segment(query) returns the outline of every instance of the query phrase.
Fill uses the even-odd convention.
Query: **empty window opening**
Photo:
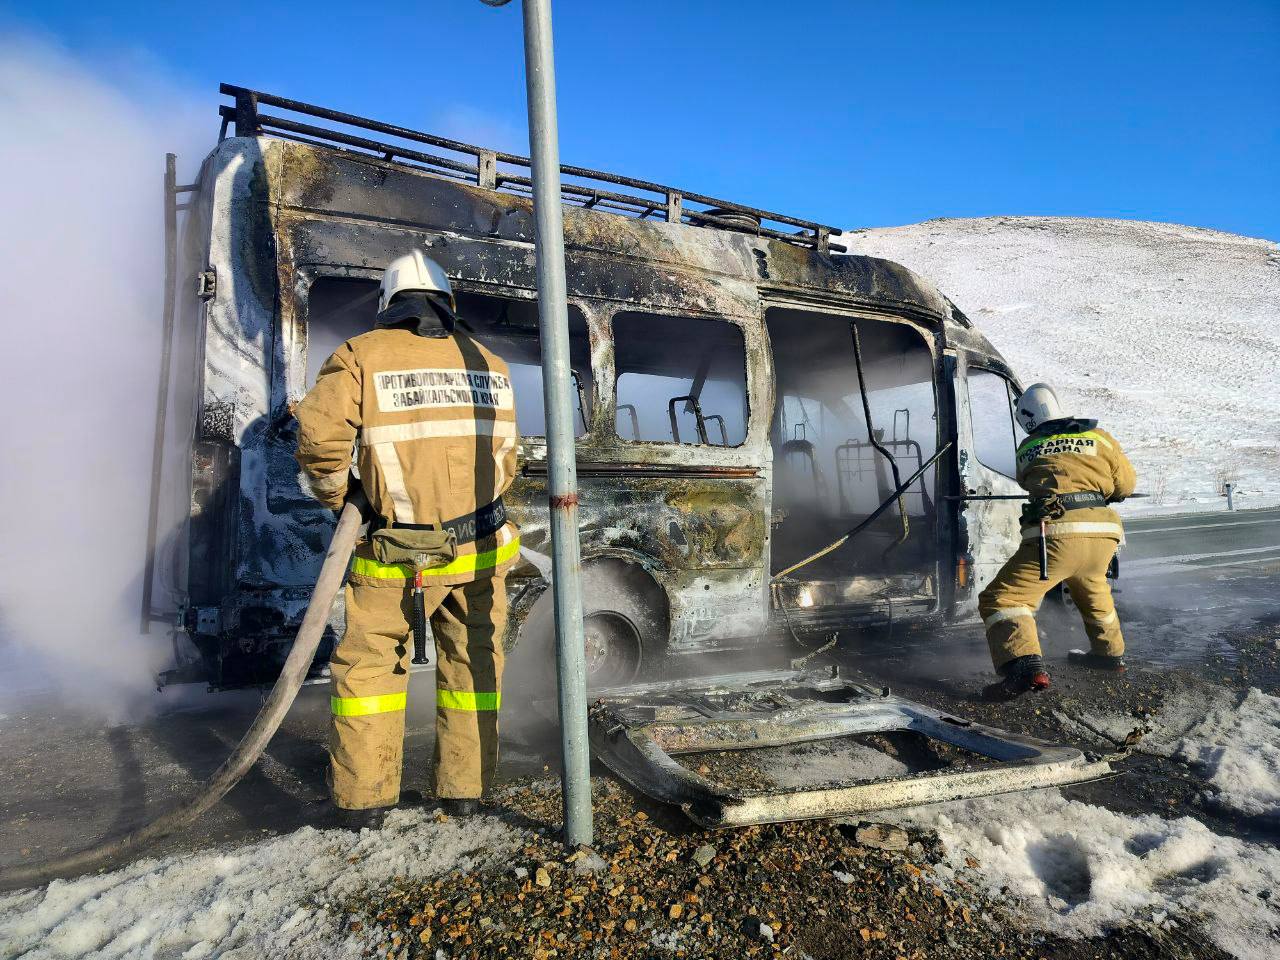
[[[745,347],[742,331],[729,321],[672,317],[643,313],[619,313],[613,320],[617,382],[617,436],[626,441],[647,441],[736,447],[745,441],[748,418]]]
[[[974,454],[983,465],[1010,478],[1016,477],[1016,447],[1026,435],[1014,415],[1018,393],[1010,382],[995,372],[980,368],[970,368],[968,375],[968,389],[970,401],[970,413],[974,439]]]
[[[540,344],[536,301],[521,300],[463,293],[457,295],[459,317],[471,329],[474,338],[508,363],[515,395],[518,429],[523,437],[542,437],[546,433]],[[312,283],[308,307],[307,386],[312,386],[323,363],[343,341],[373,329],[377,310],[378,281],[366,279],[323,277]],[[587,433],[590,427],[594,394],[587,326],[580,309],[569,307],[570,358],[575,432],[579,437]]]
[[[937,424],[933,357],[923,336],[906,324],[858,319],[871,424],[869,431],[855,362],[852,318],[773,308],[766,314],[777,382],[777,401],[772,426],[774,462],[774,571],[780,570],[807,556],[865,518],[894,493],[894,466],[903,483],[937,450]],[[903,530],[899,507],[891,507],[851,545],[805,568],[804,578],[880,575],[931,568],[935,558],[936,468],[931,468],[902,496],[908,515],[909,536],[904,544],[893,546]]]
[[[458,314],[472,327],[476,338],[508,363],[515,392],[518,429],[523,437],[543,437],[546,433],[541,350],[536,301],[510,299],[461,293],[458,297]],[[594,395],[587,324],[580,310],[570,304],[568,313],[572,397],[575,435],[584,436],[590,428]]]
[[[360,278],[322,277],[314,281],[310,289],[307,314],[306,375],[306,389],[314,385],[321,367],[340,345],[350,338],[372,330],[377,310],[379,282]]]

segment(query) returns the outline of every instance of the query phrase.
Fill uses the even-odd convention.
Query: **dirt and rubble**
[[[850,957],[1062,958],[1225,958],[1190,924],[1134,926],[1100,939],[1064,939],[1031,932],[1020,923],[1016,907],[989,898],[963,876],[946,877],[935,871],[942,851],[936,836],[886,825],[820,821],[757,826],[722,832],[700,831],[674,811],[632,794],[607,777],[595,778],[596,845],[567,855],[555,834],[560,817],[558,788],[546,781],[514,786],[496,805],[535,830],[536,838],[501,873],[461,872],[369,893],[347,904],[350,929],[376,928],[377,944],[366,955],[396,958],[457,958],[808,957],[814,960],[845,960]]]
[[[910,653],[880,653],[854,660],[858,673],[873,682],[891,684],[896,693],[992,726],[1027,733],[1046,740],[1071,743],[1096,752],[1113,752],[1121,747],[1125,734],[1138,734],[1136,748],[1120,766],[1121,776],[1062,789],[1065,795],[1127,814],[1157,813],[1165,817],[1191,816],[1219,833],[1272,843],[1280,840],[1280,825],[1242,819],[1206,803],[1206,785],[1186,762],[1148,752],[1143,739],[1157,718],[1228,691],[1242,698],[1251,687],[1272,695],[1280,694],[1280,616],[1269,616],[1225,633],[1222,648],[1206,650],[1197,668],[1149,668],[1131,655],[1130,669],[1120,674],[1102,674],[1052,657],[1053,688],[1043,696],[1025,696],[1010,703],[987,703],[980,698],[981,680],[940,680],[935,676],[914,682]],[[1110,730],[1090,729],[1090,718],[1100,715],[1126,718],[1126,722]]]
[[[561,803],[554,777],[516,782],[495,804],[494,813],[532,831],[533,840],[501,872],[461,872],[369,892],[346,904],[352,928],[375,935],[367,956],[399,958],[578,957],[806,957],[818,960],[855,957],[1207,958],[1226,957],[1192,914],[1126,922],[1097,937],[1071,938],[1045,934],[1023,915],[1016,895],[993,895],[979,861],[968,856],[960,870],[946,868],[944,843],[932,830],[848,821],[811,821],[716,832],[697,829],[677,811],[635,794],[601,771],[594,781],[596,841],[594,850],[567,854],[557,839]],[[974,683],[905,682],[910,654],[845,659],[868,680],[894,682],[895,691],[979,721],[1093,749],[1116,749],[1114,731],[1082,729],[1081,720],[1103,712],[1142,732],[1166,707],[1215,689],[1280,691],[1280,653],[1275,622],[1262,621],[1228,636],[1230,648],[1193,671],[1135,669],[1110,677],[1055,663],[1055,687],[1049,695],[1002,704],[982,703]],[[1206,803],[1207,785],[1186,762],[1143,751],[1141,741],[1115,778],[1062,789],[1064,796],[1123,814],[1194,818],[1221,835],[1274,845],[1278,828]],[[904,756],[901,742],[873,737],[865,740],[895,763]],[[726,775],[734,765],[720,756],[702,771]],[[749,779],[765,775],[747,763],[736,771]]]
[[[845,673],[972,719],[1105,753],[1132,728],[1153,728],[1115,778],[1074,787],[874,815],[881,828],[825,821],[721,831],[697,829],[677,811],[636,795],[596,768],[596,850],[573,858],[558,843],[560,804],[555,772],[544,767],[556,743],[535,744],[526,725],[507,713],[506,781],[486,818],[434,822],[430,808],[401,811],[389,829],[358,835],[330,829],[322,782],[326,701],[302,702],[262,781],[249,780],[228,815],[150,861],[0,900],[0,939],[51,958],[87,955],[69,943],[124,944],[147,928],[161,955],[198,954],[195,944],[257,956],[414,958],[513,957],[974,957],[1271,958],[1279,942],[1280,826],[1239,807],[1258,796],[1224,787],[1169,740],[1213,710],[1229,722],[1252,720],[1257,706],[1280,728],[1276,704],[1259,699],[1280,692],[1280,617],[1232,632],[1214,630],[1194,667],[1148,664],[1137,641],[1128,674],[1102,677],[1064,663],[1065,638],[1046,632],[1055,687],[1047,694],[1007,704],[986,704],[976,696],[988,674],[980,630],[917,638],[901,630],[886,650],[851,643],[833,652]],[[899,735],[862,737],[867,774],[879,776],[966,760]],[[839,763],[808,744],[797,754],[755,764],[706,755],[680,758],[715,775],[771,778]],[[411,788],[424,787],[431,747],[429,699],[419,696],[406,771]],[[1187,739],[1211,750],[1274,742],[1238,726],[1227,741],[1201,732]],[[42,743],[29,765],[35,779],[56,755],[59,769],[85,770],[79,754],[51,754]],[[206,713],[166,717],[164,729],[178,743],[176,729],[216,730]],[[44,807],[42,816],[70,822],[86,806],[73,792],[63,807]],[[37,831],[37,820],[13,825],[25,844]],[[56,745],[70,739],[92,748],[92,736],[68,738],[63,724]],[[210,738],[209,769],[220,759],[220,740]],[[1273,788],[1259,796],[1274,811],[1280,802]],[[152,799],[162,805],[179,787],[170,785]]]

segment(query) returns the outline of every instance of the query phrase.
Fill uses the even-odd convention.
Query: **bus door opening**
[[[904,481],[926,463],[938,446],[933,356],[924,337],[907,324],[865,319],[856,320],[865,383],[859,378],[853,343],[854,321],[851,317],[775,308],[765,314],[776,374],[776,404],[771,433],[774,461],[772,572],[783,570],[828,544],[835,536],[869,516],[896,488],[895,475]],[[903,495],[901,507],[894,505],[853,542],[806,567],[797,576],[806,581],[899,578],[895,588],[914,594],[935,592],[937,549],[936,468],[931,468]],[[822,591],[828,602],[845,602],[855,599],[848,591]]]

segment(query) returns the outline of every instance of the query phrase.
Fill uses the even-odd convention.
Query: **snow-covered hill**
[[[1242,491],[1241,507],[1280,500],[1280,245],[1207,229],[1143,222],[1073,218],[997,217],[978,219],[942,219],[909,226],[850,232],[843,238],[852,252],[898,261],[932,280],[981,328],[1027,382],[1043,380],[1054,384],[1074,413],[1095,418],[1118,435],[1139,469],[1141,489],[1163,494],[1166,505],[1216,502],[1221,480],[1233,473]]]

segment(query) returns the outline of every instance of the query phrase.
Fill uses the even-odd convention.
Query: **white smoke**
[[[216,114],[165,80],[127,64],[94,70],[42,38],[11,35],[0,39],[0,313],[5,328],[0,413],[6,425],[4,468],[0,479],[0,695],[54,687],[73,705],[104,711],[112,720],[128,715],[154,687],[154,674],[172,659],[164,626],[144,638],[139,623],[155,395],[159,365],[163,263],[162,181],[165,151],[179,152],[189,175],[211,141]]]

